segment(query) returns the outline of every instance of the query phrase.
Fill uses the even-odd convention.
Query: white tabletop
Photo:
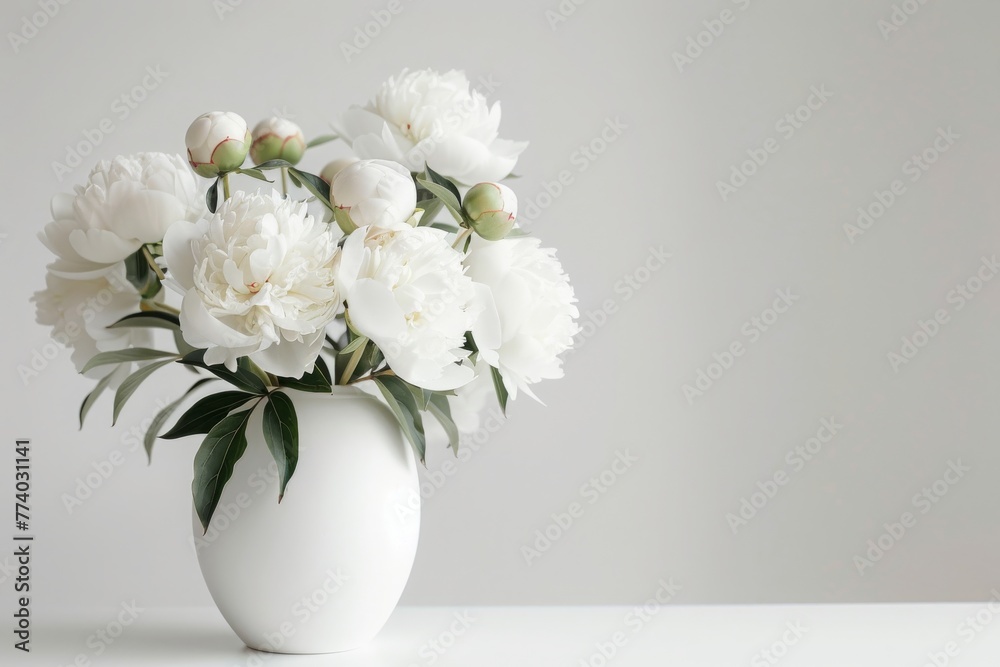
[[[254,652],[244,648],[215,609],[143,609],[134,623],[109,645],[94,634],[117,615],[115,609],[51,614],[35,613],[29,656],[11,648],[9,638],[0,654],[0,665],[91,666],[268,666],[421,667],[429,665],[475,667],[583,667],[773,665],[823,667],[955,665],[959,666],[1000,665],[1000,608],[1000,603],[912,605],[652,606],[652,613],[629,607],[401,607],[372,645],[354,652],[314,656],[287,656]]]

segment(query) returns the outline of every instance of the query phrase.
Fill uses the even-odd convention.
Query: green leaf
[[[142,248],[124,259],[126,271],[126,279],[139,293],[142,298],[154,298],[161,288],[161,283],[157,275],[151,268],[148,260]]]
[[[432,181],[424,179],[418,177],[417,180],[419,184],[434,194],[451,212],[456,221],[463,222],[465,219],[461,207],[460,201],[457,195],[453,193],[446,187]]]
[[[359,336],[352,341],[345,347],[339,352],[342,354],[347,354],[352,353],[360,347],[364,345],[368,342],[367,338],[363,336]]]
[[[113,371],[98,381],[94,388],[85,398],[81,405],[79,413],[80,428],[82,429],[86,415],[99,397],[107,387],[110,382]]]
[[[191,406],[178,420],[176,424],[166,433],[160,436],[162,439],[171,440],[191,435],[208,433],[222,420],[232,412],[254,398],[259,398],[259,395],[236,391],[224,391],[204,397]]]
[[[298,433],[297,418],[292,400],[285,394],[280,392],[271,392],[263,412],[263,433],[264,439],[277,465],[280,481],[278,503],[282,499],[288,482],[291,478],[296,468],[298,456]]]
[[[141,293],[147,288],[148,278],[150,270],[147,260],[140,249],[131,255],[125,258],[126,278],[131,285],[136,288],[137,291]]]
[[[115,424],[120,413],[125,404],[142,382],[154,372],[166,364],[171,363],[174,359],[166,359],[164,360],[156,361],[140,368],[128,376],[120,385],[117,390],[114,398],[113,417],[113,425]]]
[[[333,134],[328,134],[316,137],[311,140],[306,144],[306,148],[312,148],[335,140],[339,138],[339,135]]]
[[[279,386],[308,392],[321,393],[330,393],[332,390],[332,383],[329,375],[329,371],[326,367],[325,363],[321,358],[317,357],[316,363],[313,369],[308,373],[304,374],[302,378],[279,377],[278,382]]]
[[[178,316],[168,313],[153,311],[145,311],[127,315],[107,327],[108,329],[129,328],[158,328],[170,330],[178,330],[180,327]]]
[[[433,222],[425,226],[437,229],[440,229],[449,233],[459,233],[459,227],[447,223],[441,222]]]
[[[429,179],[435,183],[448,189],[454,196],[459,202],[461,198],[460,192],[456,184],[448,178],[436,172],[428,166],[425,166],[425,172]]]
[[[421,218],[418,226],[432,226],[434,219],[443,207],[443,202],[440,198],[434,197],[429,199],[417,202],[417,208],[422,209],[424,212]]]
[[[457,427],[451,415],[450,404],[446,395],[438,392],[433,392],[430,397],[430,401],[426,409],[434,415],[444,428],[446,433],[451,447],[456,456],[458,454],[460,435]]]
[[[514,226],[508,233],[505,238],[516,238],[527,237],[531,235],[531,232],[519,227]]]
[[[244,175],[269,183],[275,182],[269,179],[268,179],[264,173],[258,168],[242,168],[235,170],[235,173]]]
[[[209,212],[214,214],[217,210],[219,191],[219,186],[220,178],[218,178],[211,184],[206,193],[206,204]]]
[[[166,422],[181,403],[193,392],[201,386],[207,383],[215,381],[217,378],[204,378],[194,383],[189,389],[177,399],[165,407],[155,416],[146,432],[144,436],[144,446],[149,461],[151,464],[152,449],[160,431]]]
[[[333,207],[330,201],[330,185],[317,176],[294,168],[289,168],[288,173],[296,180],[300,182],[300,186],[304,187],[321,201],[328,209],[333,210]]]
[[[128,348],[120,350],[103,352],[99,353],[90,359],[84,367],[81,373],[85,373],[90,370],[97,367],[110,364],[149,360],[167,357],[177,358],[177,353],[144,348]]]
[[[194,461],[194,478],[192,486],[195,507],[205,533],[221,497],[225,485],[231,477],[235,466],[247,448],[246,429],[253,408],[226,417],[212,428],[199,448]]]
[[[349,234],[358,228],[357,226],[350,217],[348,211],[336,206],[333,209],[334,218],[338,225],[345,234]]]
[[[289,162],[282,159],[272,159],[274,160],[269,160],[254,166],[255,169],[260,170],[269,170],[290,167],[294,166]]]
[[[413,395],[407,387],[405,382],[397,377],[389,375],[383,375],[373,379],[397,420],[405,436],[413,447],[421,463],[425,463],[426,441],[421,417]]]
[[[235,372],[229,370],[223,365],[209,365],[204,362],[205,350],[196,350],[179,359],[181,363],[205,369],[242,390],[259,395],[267,394],[267,388],[263,380],[253,371],[250,361],[245,357],[240,358],[237,363],[237,368]]]
[[[495,390],[502,411],[505,417],[506,415],[506,410],[508,399],[508,392],[504,384],[502,376],[498,368],[491,367],[491,374]]]

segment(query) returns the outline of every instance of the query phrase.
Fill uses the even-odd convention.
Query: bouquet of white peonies
[[[424,414],[438,419],[457,453],[462,419],[451,411],[485,383],[491,384],[501,407],[540,380],[562,377],[560,354],[570,348],[577,330],[574,292],[554,253],[517,226],[517,197],[504,181],[527,144],[498,139],[500,103],[489,104],[461,72],[406,71],[384,83],[368,106],[350,108],[334,126],[337,133],[307,141],[297,124],[282,118],[265,119],[250,130],[244,118],[232,112],[211,112],[196,119],[186,133],[187,156],[144,153],[99,162],[83,185],[52,199],[52,217],[39,237],[56,257],[48,267],[45,289],[35,295],[38,322],[53,327],[55,339],[69,346],[76,369],[97,383],[80,408],[80,423],[102,392],[114,389],[113,420],[140,385],[158,369],[177,363],[204,377],[156,416],[144,439],[150,456],[155,439],[204,435],[195,463],[194,500],[202,525],[207,526],[235,464],[245,450],[249,416],[260,407],[263,436],[280,470],[280,500],[297,462],[296,414],[285,390],[331,393],[333,386],[370,383],[391,409],[421,462],[425,454]],[[334,160],[316,176],[296,167],[310,150],[338,138],[348,143],[356,157]],[[217,378],[233,386],[198,399],[166,429],[167,422],[196,389]],[[154,347],[154,331],[163,330],[168,343]]]

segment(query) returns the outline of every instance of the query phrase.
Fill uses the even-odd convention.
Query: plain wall
[[[252,123],[274,112],[291,116],[312,136],[329,132],[329,121],[403,67],[461,68],[493,81],[504,112],[501,136],[532,141],[516,168],[522,213],[533,201],[541,211],[532,230],[558,252],[575,285],[587,334],[566,362],[566,379],[537,387],[546,406],[519,399],[508,422],[449,472],[425,501],[420,549],[404,603],[640,603],[670,578],[683,587],[678,603],[984,600],[997,583],[1000,386],[997,369],[1000,280],[986,281],[971,301],[954,296],[1000,249],[996,176],[1000,4],[991,1],[900,3],[899,29],[882,35],[895,0],[640,2],[636,0],[475,3],[457,0],[342,3],[173,0],[169,3],[69,2],[15,52],[8,35],[2,46],[4,216],[0,222],[4,345],[0,363],[4,440],[33,439],[36,605],[210,604],[190,542],[190,483],[195,441],[158,442],[152,466],[128,434],[187,385],[179,368],[142,387],[113,430],[107,396],[79,432],[76,409],[91,384],[75,374],[65,350],[25,383],[17,371],[50,342],[27,299],[42,286],[47,252],[34,237],[47,221],[49,197],[82,181],[96,159],[143,150],[182,152],[184,132],[195,115],[217,109],[237,111]],[[125,461],[72,513],[61,498],[117,450]],[[61,183],[52,167],[106,117],[114,128]],[[583,514],[530,565],[522,549],[575,502]],[[21,0],[0,8],[2,32],[18,32],[41,5]],[[895,179],[902,194],[859,235],[844,229],[890,190]],[[393,17],[350,62],[342,50],[374,16]],[[115,101],[142,84],[149,66],[166,74],[133,110]],[[906,164],[950,130],[956,137],[925,172]],[[619,457],[637,459],[601,493],[591,483]],[[335,143],[308,156],[304,166],[315,171],[346,148]],[[889,357],[915,336],[924,345],[896,368]],[[754,173],[724,198],[718,187],[735,169]],[[452,455],[440,446],[429,455],[429,472],[440,471]],[[880,538],[885,553],[869,567],[859,561]],[[642,268],[659,249],[672,255],[658,271]],[[939,310],[945,312],[932,337],[916,334]],[[13,468],[5,467],[0,489],[12,488]],[[968,470],[943,482],[951,462]],[[912,514],[902,534],[891,525]]]

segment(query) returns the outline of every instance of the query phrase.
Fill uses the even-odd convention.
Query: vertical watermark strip
[[[13,632],[15,639],[14,648],[26,652],[30,652],[31,623],[30,610],[31,558],[33,537],[29,534],[31,509],[30,499],[31,493],[31,440],[18,438],[15,442],[14,507],[14,526],[16,531],[13,537],[13,550],[17,568],[17,575],[14,581],[15,598],[14,625]]]

